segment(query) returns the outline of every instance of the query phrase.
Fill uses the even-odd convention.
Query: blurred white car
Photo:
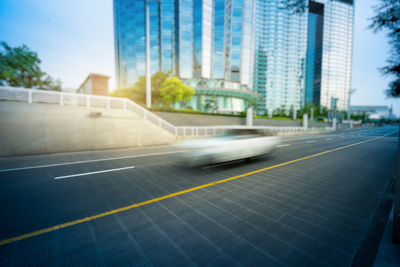
[[[177,159],[184,164],[192,167],[212,164],[242,159],[246,159],[259,156],[270,153],[280,142],[280,138],[276,136],[266,136],[257,130],[247,129],[240,129],[238,130],[233,130],[223,136],[185,141],[176,146],[181,150],[186,150],[184,152],[177,154]]]

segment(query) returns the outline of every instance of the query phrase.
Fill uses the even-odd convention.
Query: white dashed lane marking
[[[286,147],[291,145],[289,144],[284,144],[275,146],[277,148],[282,147]]]
[[[0,169],[0,172],[18,171],[22,170],[26,170],[42,168],[54,167],[61,166],[79,164],[91,163],[95,162],[106,161],[116,160],[123,159],[138,158],[143,157],[172,154],[183,152],[186,150],[181,150],[179,151],[166,152],[154,153],[146,154],[129,156],[113,157],[109,158],[105,158],[90,160],[79,161],[71,162],[59,163],[43,165],[32,166],[4,169]]]
[[[99,171],[91,172],[76,174],[55,177],[54,179],[62,179],[75,177],[82,176],[86,176],[96,174],[110,172],[123,170],[135,168],[135,166],[128,166],[130,167],[117,168],[113,169],[103,170]]]

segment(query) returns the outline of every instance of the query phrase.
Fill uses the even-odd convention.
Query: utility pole
[[[250,104],[247,109],[246,116],[246,126],[253,126],[253,108]]]
[[[151,108],[151,78],[150,59],[150,23],[149,4],[147,0],[146,3],[146,106],[147,108]]]
[[[392,242],[396,244],[400,244],[400,126],[399,128],[399,133],[398,152],[397,165],[395,185],[395,197],[394,201],[393,220],[393,227],[392,238]]]
[[[351,88],[349,92],[348,103],[347,118],[347,120],[350,120],[350,113],[351,99],[351,95],[357,90],[356,88],[352,88],[352,90]]]
[[[306,113],[304,113],[303,118],[303,123],[302,121],[303,125],[303,130],[306,131],[307,131],[308,127],[308,114]]]

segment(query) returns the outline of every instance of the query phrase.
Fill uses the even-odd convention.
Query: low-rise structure
[[[90,73],[88,76],[78,89],[77,93],[87,94],[98,95],[108,96],[109,95],[108,88],[108,81],[110,77],[102,74]]]
[[[365,114],[368,115],[368,118],[373,120],[386,119],[395,119],[395,117],[393,114],[392,107],[384,106],[350,106],[350,113],[353,115],[361,115]]]

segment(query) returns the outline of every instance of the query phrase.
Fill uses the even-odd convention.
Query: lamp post
[[[253,106],[251,105],[249,105],[247,109],[246,116],[246,126],[253,126]]]
[[[146,106],[147,108],[151,108],[151,78],[150,59],[150,23],[149,4],[147,0],[146,3]]]
[[[350,111],[351,99],[351,95],[355,92],[356,92],[357,89],[356,88],[352,88],[352,90],[351,88],[349,92],[348,103],[348,109],[347,116],[347,120],[350,120]]]
[[[398,146],[397,165],[395,185],[395,195],[393,211],[393,227],[392,238],[392,242],[396,244],[400,244],[400,127],[399,130],[399,137]]]

